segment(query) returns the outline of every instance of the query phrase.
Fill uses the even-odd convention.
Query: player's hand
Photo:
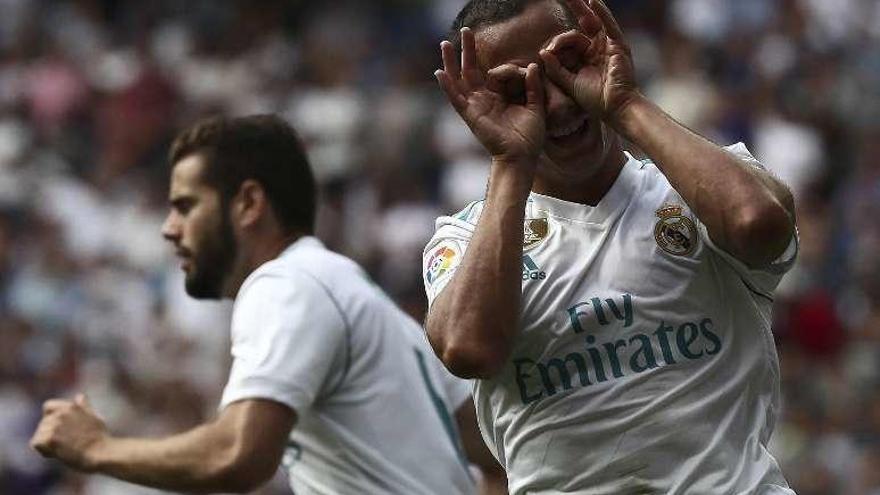
[[[74,401],[60,400],[49,400],[43,404],[43,417],[29,445],[45,457],[55,458],[76,469],[87,471],[91,470],[90,460],[88,454],[89,450],[107,437],[106,427],[94,412],[83,394],[79,394]]]
[[[507,162],[536,164],[538,155],[542,152],[546,131],[544,91],[539,64],[531,64],[526,68],[508,64],[492,69],[484,76],[477,64],[474,33],[466,27],[461,32],[462,50],[460,67],[453,46],[448,40],[441,43],[441,51],[444,67],[435,74],[449,101],[494,159]]]
[[[631,52],[624,39],[622,31],[611,13],[601,0],[564,0],[577,19],[579,28],[556,36],[540,53],[546,75],[590,114],[614,125],[623,109],[638,95]]]

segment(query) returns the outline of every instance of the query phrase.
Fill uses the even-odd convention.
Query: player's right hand
[[[30,442],[31,447],[47,458],[55,458],[76,469],[90,471],[92,467],[88,452],[107,436],[105,425],[92,409],[85,396],[81,394],[73,401],[55,399],[45,402],[43,408],[43,416]]]
[[[468,27],[461,30],[462,50],[460,66],[453,46],[448,40],[440,44],[444,68],[434,72],[449,101],[485,148],[489,151],[494,160],[509,163],[529,163],[533,168],[543,148],[546,130],[544,91],[540,67],[534,63],[525,68],[507,64],[494,68],[484,75],[477,64],[474,34]]]

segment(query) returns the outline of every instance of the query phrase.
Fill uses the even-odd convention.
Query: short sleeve
[[[438,232],[442,236],[436,236],[427,247],[423,259],[423,279],[429,307],[450,281],[461,261],[467,246],[467,242],[453,237],[447,237]]]
[[[461,262],[474,231],[477,220],[482,210],[482,202],[475,202],[454,216],[441,217],[437,220],[435,234],[428,243],[423,253],[423,280],[429,307],[450,281]]]
[[[701,238],[713,253],[734,269],[751,289],[767,297],[772,299],[772,294],[784,274],[791,269],[796,259],[799,249],[799,242],[797,229],[795,228],[786,250],[768,266],[760,268],[751,268],[731,254],[718,246],[712,241],[707,228],[702,222],[698,222]],[[766,168],[752,155],[743,143],[738,143],[724,148],[749,164],[762,169]]]
[[[229,378],[221,400],[221,409],[234,402],[245,399],[266,399],[281,403],[299,412],[308,409],[317,398],[338,384],[344,372],[347,348],[347,329],[343,316],[326,287],[309,274],[283,274],[263,273],[246,282],[235,302],[232,320],[232,365]]]
[[[744,143],[740,142],[723,148],[726,149],[725,150],[752,165],[765,170],[767,169],[753,156]]]

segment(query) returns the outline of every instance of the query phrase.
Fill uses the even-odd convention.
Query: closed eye
[[[170,200],[170,204],[171,208],[180,214],[183,215],[187,214],[195,205],[196,202],[194,198],[186,197],[181,197]]]

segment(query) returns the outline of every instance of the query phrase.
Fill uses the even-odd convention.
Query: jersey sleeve
[[[715,244],[710,237],[707,227],[698,220],[698,224],[701,238],[713,253],[734,269],[751,289],[767,297],[772,299],[772,294],[784,274],[791,269],[796,259],[799,248],[798,230],[795,228],[786,250],[768,266],[759,268],[751,268],[731,254]],[[738,143],[724,148],[724,149],[756,167],[765,170],[764,166],[752,155],[743,143]]]
[[[247,281],[236,300],[232,320],[232,367],[220,404],[221,409],[234,402],[246,399],[266,399],[281,403],[300,413],[311,406],[314,401],[341,380],[344,372],[347,347],[347,328],[342,314],[327,290],[318,280],[307,274],[282,275],[266,273]]]
[[[423,253],[423,279],[429,308],[439,294],[451,280],[463,257],[474,231],[477,221],[482,210],[482,202],[475,202],[454,216],[441,217],[437,219],[435,234],[428,243]]]

